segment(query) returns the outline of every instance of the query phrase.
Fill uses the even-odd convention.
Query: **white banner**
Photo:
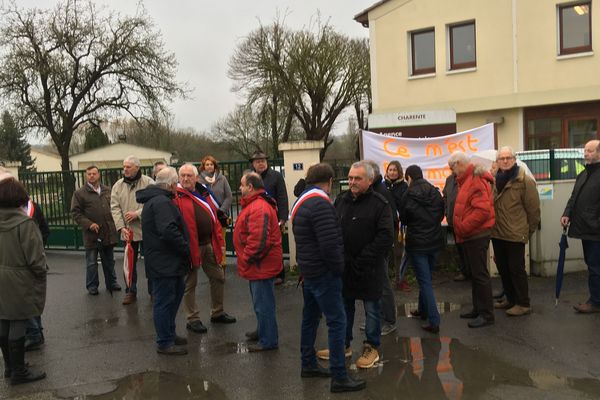
[[[424,178],[442,190],[446,177],[451,174],[446,161],[454,151],[461,151],[469,155],[485,150],[494,150],[494,128],[493,123],[455,134],[432,138],[412,138],[392,137],[367,131],[362,131],[362,142],[364,159],[372,160],[378,163],[381,169],[382,175],[384,175],[389,162],[395,160],[399,161],[404,171],[410,165],[415,164],[420,166],[423,171]]]

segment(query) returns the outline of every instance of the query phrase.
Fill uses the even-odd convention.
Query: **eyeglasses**
[[[499,161],[508,161],[513,159],[516,157],[511,156],[509,157],[500,157],[496,159]]]

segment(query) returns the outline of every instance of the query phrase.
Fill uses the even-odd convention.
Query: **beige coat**
[[[132,229],[134,234],[133,241],[142,241],[141,217],[143,205],[138,203],[135,195],[137,191],[144,189],[149,185],[155,183],[149,176],[141,175],[140,179],[132,186],[124,182],[123,178],[120,179],[113,185],[111,195],[111,210],[116,229],[119,231],[125,227]],[[135,212],[139,218],[129,224],[125,221],[125,214],[131,211]]]
[[[494,184],[494,201],[496,216],[496,223],[492,231],[492,238],[514,242],[527,243],[530,237],[537,229],[541,218],[540,209],[540,201],[535,181],[530,177],[526,175],[524,169],[520,168],[516,178],[508,182],[499,194]]]

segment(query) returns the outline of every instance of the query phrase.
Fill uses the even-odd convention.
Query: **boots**
[[[4,361],[4,377],[6,378],[10,378],[12,372],[10,360],[10,355],[8,343],[8,337],[0,337],[0,346]]]
[[[31,382],[43,379],[46,377],[45,372],[38,372],[28,368],[26,365],[24,360],[25,356],[25,338],[23,337],[17,340],[8,342],[10,355],[9,357],[12,369],[11,381],[11,385],[14,385]]]

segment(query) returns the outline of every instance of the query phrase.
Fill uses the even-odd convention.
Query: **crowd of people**
[[[418,307],[410,313],[423,321],[422,329],[437,335],[441,322],[431,278],[445,243],[444,217],[458,252],[460,279],[472,281],[472,308],[460,314],[472,329],[495,324],[495,308],[515,318],[532,312],[525,266],[525,245],[540,225],[540,202],[535,182],[517,163],[513,149],[501,147],[491,170],[470,160],[465,153],[453,153],[447,161],[451,174],[442,193],[425,179],[419,165],[410,165],[404,171],[399,161],[391,161],[382,175],[376,162],[365,160],[354,163],[348,172],[348,189],[332,200],[335,172],[326,162],[311,166],[295,190],[297,199],[289,211],[284,177],[269,166],[267,154],[257,150],[249,160],[252,168],[244,173],[239,183],[241,210],[232,229],[238,276],[248,280],[257,329],[246,333],[249,352],[273,351],[279,348],[275,285],[284,281],[282,236],[288,217],[294,234],[304,302],[301,331],[301,377],[306,378],[330,377],[332,393],[365,389],[365,381],[349,376],[345,359],[352,356],[356,301],[362,301],[365,317],[363,346],[355,365],[362,370],[376,366],[380,359],[381,337],[396,330],[396,307],[393,289],[407,290],[403,265],[405,259],[413,267],[419,287]],[[91,297],[99,294],[98,256],[102,265],[105,288],[111,292],[122,290],[115,273],[114,249],[119,237],[132,247],[132,276],[125,284],[124,306],[137,302],[137,256],[143,251],[148,291],[152,300],[158,354],[187,355],[187,338],[176,335],[176,316],[182,303],[189,333],[207,333],[197,302],[198,269],[203,269],[210,286],[210,323],[235,324],[236,318],[225,312],[225,230],[231,221],[232,190],[215,157],[205,156],[199,166],[185,164],[176,169],[161,162],[155,164],[152,178],[142,174],[140,160],[131,156],[123,161],[123,176],[110,188],[102,184],[97,166],[86,168],[86,183],[73,194],[71,213],[83,233],[86,269],[86,288]],[[32,202],[22,184],[6,171],[0,169],[0,341],[5,367],[4,373],[13,385],[45,378],[25,363],[25,347],[43,343],[41,316],[44,309],[47,271],[44,245],[48,230],[39,207]],[[574,308],[581,313],[600,313],[600,141],[594,139],[585,145],[585,170],[579,174],[560,222],[572,237],[581,238],[588,271],[590,299]],[[504,295],[494,303],[488,261],[488,249],[491,241]],[[328,333],[328,348],[317,350],[314,345],[321,316],[325,317]],[[317,360],[329,360],[328,369]]]

